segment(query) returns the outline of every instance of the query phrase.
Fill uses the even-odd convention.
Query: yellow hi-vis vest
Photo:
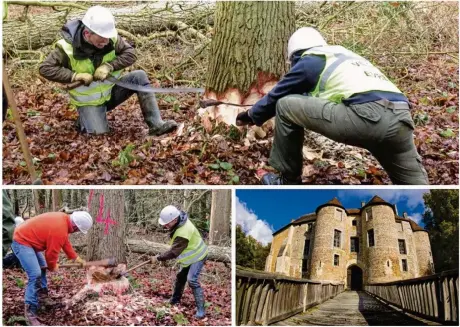
[[[111,91],[114,84],[108,81],[94,81],[88,86],[83,85],[69,91],[71,104],[72,104],[78,107],[87,106],[98,106],[103,104],[110,100],[111,96]],[[70,62],[71,70],[76,73],[88,73],[94,76],[95,68],[90,59],[76,60],[73,54],[73,46],[65,40],[62,39],[56,42],[56,46],[60,47],[65,52],[68,57]],[[116,58],[115,49],[103,56],[102,64],[112,61]],[[112,75],[118,78],[121,74],[121,70],[112,72]],[[111,39],[115,45],[117,41],[117,36]]]
[[[302,57],[308,55],[320,55],[325,56],[326,62],[325,66],[321,74],[317,85],[311,95],[317,97],[328,100],[332,102],[339,103],[357,93],[363,93],[371,91],[381,91],[397,93],[402,93],[381,71],[364,58],[341,46],[324,46],[311,48],[302,53]]]
[[[172,245],[175,239],[175,238],[179,236],[188,240],[188,244],[187,248],[183,250],[181,254],[178,256],[177,260],[181,265],[182,267],[186,267],[192,264],[202,260],[207,256],[208,252],[208,247],[204,242],[198,230],[188,218],[184,225],[180,226],[174,233],[170,243]]]

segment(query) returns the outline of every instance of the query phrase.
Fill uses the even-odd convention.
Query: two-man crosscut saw
[[[150,93],[204,93],[204,88],[182,88],[184,87],[178,88],[154,88],[150,86],[146,86],[135,84],[123,82],[112,76],[110,76],[105,79],[121,87],[139,92]],[[83,85],[84,82],[78,81],[69,84],[64,87],[65,90],[71,90],[75,88]]]
[[[154,88],[150,86],[146,86],[135,84],[123,82],[112,76],[109,76],[105,79],[121,87],[139,92],[152,93],[203,93],[205,92],[204,88],[186,88],[182,87],[176,88]],[[206,100],[200,100],[199,104],[201,108],[220,105],[222,104],[240,107],[248,107],[253,105],[247,105],[231,103],[221,101],[212,99],[208,99]],[[66,90],[70,90],[83,85],[83,82],[79,81],[67,85],[63,88]]]

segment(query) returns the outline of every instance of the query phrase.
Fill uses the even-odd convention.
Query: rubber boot
[[[55,306],[57,303],[56,301],[52,300],[50,296],[47,288],[43,288],[39,290],[38,293],[39,304],[42,309],[49,307]]]
[[[263,174],[261,181],[263,185],[301,185],[302,181],[300,176],[296,178],[292,179],[285,176],[272,173],[268,173],[264,175]]]
[[[201,287],[196,288],[192,289],[196,304],[197,310],[197,312],[194,318],[201,319],[205,317],[205,307],[204,309],[205,301],[203,291]]]
[[[170,304],[173,305],[179,304],[182,297],[183,291],[184,291],[185,283],[181,283],[176,279],[174,286],[173,294],[169,301]]]
[[[42,325],[38,319],[36,312],[36,308],[35,310],[30,304],[25,304],[25,309],[24,316],[26,319],[28,325],[31,326],[40,326]]]
[[[173,131],[177,128],[177,123],[172,120],[163,121],[161,118],[160,111],[155,97],[153,94],[145,93],[138,93],[140,105],[144,119],[149,128],[149,135],[153,135],[158,136],[164,134],[169,133]]]

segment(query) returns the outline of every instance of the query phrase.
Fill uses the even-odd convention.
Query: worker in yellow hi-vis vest
[[[99,6],[95,6],[88,9],[82,20],[77,19],[67,22],[63,27],[61,31],[62,38],[55,43],[55,48],[40,66],[40,74],[49,80],[61,83],[68,83],[79,81],[83,84],[69,91],[71,103],[77,107],[79,116],[77,127],[79,131],[94,134],[108,133],[109,129],[106,113],[124,102],[133,94],[137,93],[144,120],[149,129],[149,135],[160,135],[171,132],[177,127],[177,123],[173,121],[165,121],[161,119],[159,108],[154,94],[145,92],[126,89],[106,80],[110,75],[125,83],[143,86],[148,86],[150,83],[147,74],[142,70],[133,71],[123,76],[120,75],[123,69],[134,64],[137,58],[133,47],[117,34],[114,17],[109,9]]]
[[[187,281],[192,291],[195,299],[197,310],[195,317],[200,319],[205,316],[205,312],[204,303],[205,303],[203,291],[198,281],[199,276],[204,265],[208,252],[208,247],[204,242],[198,230],[189,219],[187,214],[170,205],[164,208],[160,213],[159,224],[163,226],[170,231],[171,247],[167,252],[151,258],[152,263],[174,259],[180,264],[180,269],[177,275],[172,296],[170,300],[170,304],[178,304],[180,301]]]
[[[304,128],[319,133],[335,141],[364,148],[370,151],[384,168],[394,184],[410,184],[421,185],[428,184],[428,177],[414,143],[413,133],[414,125],[410,112],[409,100],[378,68],[361,56],[341,46],[329,45],[323,37],[316,29],[309,27],[302,27],[295,32],[288,41],[288,58],[292,68],[274,88],[247,111],[240,113],[237,117],[237,125],[260,125],[275,116],[275,134],[269,162],[280,174],[268,173],[262,177],[262,183],[268,185],[301,184],[302,180]]]

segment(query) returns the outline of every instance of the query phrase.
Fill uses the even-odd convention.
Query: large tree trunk
[[[53,189],[52,191],[51,189],[52,195],[52,201],[53,211],[58,211],[62,206],[62,191],[58,189]]]
[[[219,245],[227,243],[231,240],[231,234],[230,236],[231,226],[230,222],[231,216],[231,190],[212,190],[212,199],[210,220],[209,243],[213,245]]]
[[[124,202],[124,190],[94,190],[89,197],[88,206],[90,213],[94,220],[93,227],[91,228],[87,242],[87,260],[91,261],[105,258],[114,257],[118,263],[126,263],[125,229]]]
[[[82,19],[86,10],[73,9],[69,12],[63,11],[37,15],[29,15],[25,21],[19,20],[7,20],[3,22],[3,43],[4,51],[9,52],[16,50],[22,50],[35,49],[52,44],[60,38],[59,33],[62,27],[67,21],[75,19]],[[173,4],[169,3],[169,8],[173,7],[178,9],[172,9],[165,10],[164,3],[151,2],[152,3],[120,8],[110,8],[115,17],[117,29],[120,29],[136,35],[137,34],[145,35],[157,31],[159,31],[171,26],[176,26],[175,22],[179,21],[188,25],[192,23],[196,23],[196,10],[180,10]],[[209,11],[209,6],[202,6],[199,7]],[[192,5],[185,4],[185,8]]]
[[[256,102],[271,89],[286,71],[286,52],[287,42],[295,27],[294,2],[236,1],[234,2],[218,2],[216,7],[215,22],[215,34],[212,40],[206,89],[206,98],[227,102],[252,105]],[[229,124],[235,124],[237,114],[245,109],[223,105],[208,108],[207,114],[218,121],[223,121]]]
[[[35,208],[35,215],[38,215],[44,212],[45,210],[45,200],[46,193],[45,195],[45,190],[41,190],[35,189],[34,191],[33,189],[33,193]]]

